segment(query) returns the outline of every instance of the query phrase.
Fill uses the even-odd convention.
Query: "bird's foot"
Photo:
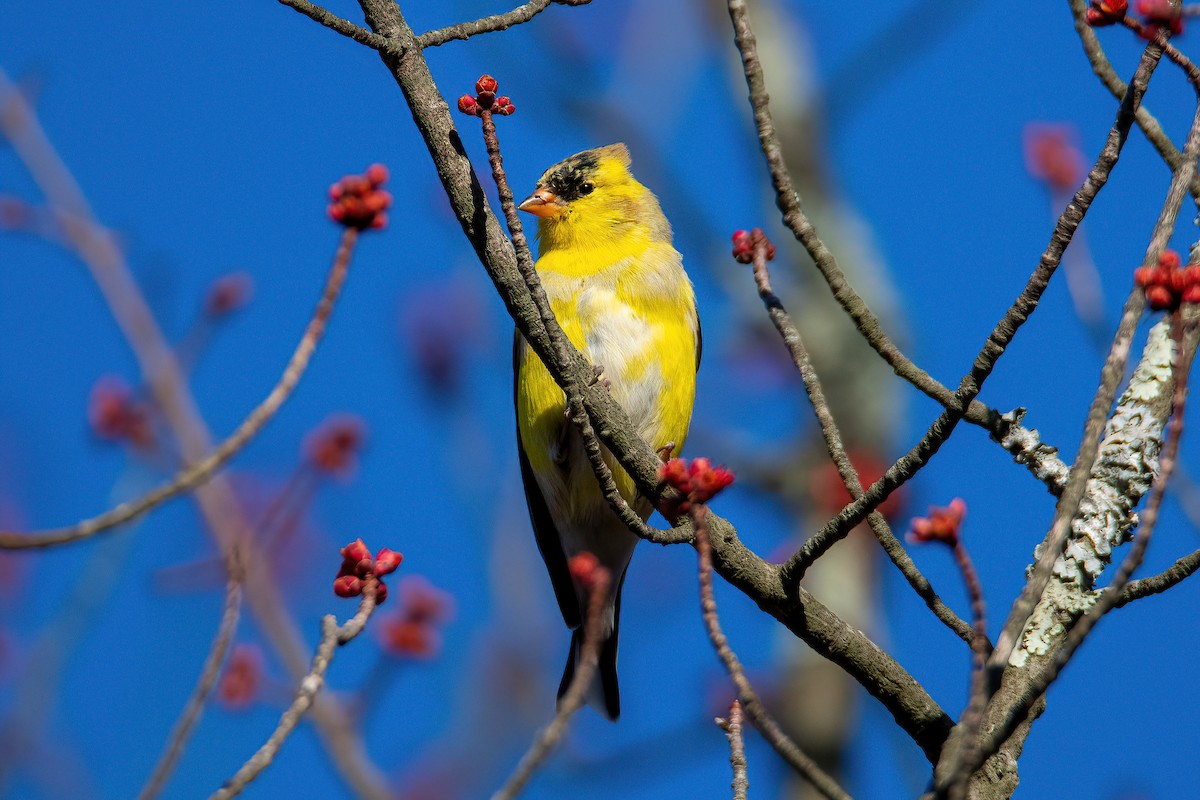
[[[670,441],[656,450],[656,451],[660,458],[664,463],[670,460],[677,444],[673,441]]]
[[[597,364],[592,366],[592,374],[588,380],[588,387],[599,383],[607,389],[611,388],[611,384],[608,378],[604,376],[604,369],[602,365]]]

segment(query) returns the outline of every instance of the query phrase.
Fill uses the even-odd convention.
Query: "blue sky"
[[[325,189],[335,178],[379,160],[390,167],[397,208],[387,231],[364,238],[326,341],[293,399],[233,466],[245,486],[278,487],[293,469],[303,436],[331,412],[350,411],[365,419],[369,440],[353,482],[323,485],[284,575],[290,609],[313,642],[321,614],[351,610],[328,591],[340,545],[356,536],[406,553],[404,567],[454,594],[457,610],[438,660],[393,669],[366,728],[371,757],[403,787],[432,764],[475,756],[473,797],[498,784],[550,707],[567,642],[528,532],[513,453],[507,318],[450,214],[398,90],[374,54],[273,3],[103,4],[11,0],[0,33],[0,67],[35,87],[41,123],[106,224],[120,232],[132,267],[169,336],[183,336],[210,281],[235,268],[255,277],[254,303],[220,330],[193,375],[193,390],[214,433],[229,432],[274,383],[314,304],[338,231],[324,219]],[[829,171],[841,198],[865,220],[903,307],[906,351],[944,383],[955,384],[1038,260],[1057,212],[1022,164],[1022,129],[1032,121],[1072,123],[1088,160],[1100,150],[1117,106],[1091,74],[1064,8],[1003,13],[929,1],[901,37],[877,39],[906,9],[873,1],[855,7],[788,5],[806,24],[819,86],[828,92]],[[519,108],[501,127],[509,177],[518,193],[560,157],[619,138],[634,143],[634,169],[660,196],[696,285],[707,328],[692,442],[719,443],[728,430],[761,447],[797,429],[798,382],[728,392],[739,317],[726,287],[753,288],[723,250],[730,230],[760,223],[778,241],[785,235],[770,207],[723,12],[678,0],[551,9],[528,26],[430,52],[432,73],[451,100],[490,71]],[[156,569],[207,555],[212,547],[187,500],[161,508],[130,533],[25,561],[21,590],[0,600],[13,660],[0,669],[0,715],[18,707],[11,680],[77,591],[97,604],[61,635],[63,671],[41,716],[49,768],[102,799],[135,794],[197,674],[220,610],[220,589],[161,593],[153,580]],[[84,417],[90,387],[107,372],[136,383],[136,365],[83,266],[56,246],[26,235],[0,234],[0,502],[25,527],[65,524],[143,491],[160,471],[90,437]],[[1197,757],[1195,700],[1186,692],[1199,592],[1188,583],[1166,597],[1143,601],[1107,619],[1054,690],[1020,764],[1025,796],[1181,796]],[[641,547],[625,593],[621,670],[625,715],[616,727],[585,713],[568,745],[529,791],[531,797],[721,797],[728,779],[723,738],[708,720],[720,673],[697,617],[692,550]],[[978,430],[961,430],[914,483],[909,512],[962,495],[970,505],[967,539],[998,620],[1023,581],[1023,570],[1054,509],[1051,497]],[[1057,282],[982,394],[996,408],[1026,406],[1045,439],[1073,453],[1102,360]],[[1107,316],[1114,321],[1144,248],[1170,174],[1136,131],[1083,229],[1103,282]],[[872,632],[953,715],[964,703],[968,655],[889,569],[880,568],[881,628]],[[267,701],[243,713],[212,707],[166,796],[199,797],[214,789],[270,733],[279,707]],[[921,758],[866,698],[849,784],[856,797],[897,797],[920,791]],[[338,796],[342,790],[310,731],[300,730],[249,796]],[[780,628],[735,592],[717,587],[734,644],[752,669],[768,675],[779,651]],[[790,526],[780,508],[737,485],[718,504],[760,553],[779,546]],[[462,383],[449,396],[432,393],[418,372],[413,327],[451,331]],[[1166,64],[1145,99],[1178,142],[1192,114],[1190,89]],[[1195,530],[1170,501],[1144,569],[1157,570],[1200,545]],[[376,667],[379,649],[369,636],[339,653],[330,686],[346,693]],[[915,443],[938,410],[913,390],[899,387],[897,450]],[[407,4],[417,30],[501,10],[495,3]],[[968,609],[948,556],[920,550],[913,556],[960,614]],[[499,665],[525,664],[526,714],[496,720],[502,677]],[[37,201],[40,194],[9,148],[0,149],[0,193]],[[750,780],[765,793],[781,773],[774,756],[751,736]],[[1131,75],[1140,49],[1125,32],[1101,32],[1120,74]],[[482,144],[466,118],[460,126],[477,169],[487,169]],[[599,125],[580,108],[598,99],[622,110]],[[10,797],[39,797],[23,777],[7,785]],[[1191,230],[1186,207],[1173,246],[1186,251]],[[473,727],[493,733],[481,744],[463,732]],[[730,462],[733,453],[689,451]],[[249,619],[238,640],[258,638]],[[357,19],[353,2],[332,9]]]

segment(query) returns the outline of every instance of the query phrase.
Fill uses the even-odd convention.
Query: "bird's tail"
[[[585,702],[613,722],[620,716],[620,702],[617,672],[617,659],[621,587],[619,585],[612,610],[611,628],[607,625],[601,625],[602,642],[599,653],[597,671],[585,694]],[[584,633],[587,626],[585,620],[584,624],[572,631],[570,650],[557,696],[560,703],[567,692],[582,662]]]

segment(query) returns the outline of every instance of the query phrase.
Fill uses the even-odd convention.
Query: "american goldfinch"
[[[601,372],[614,399],[623,407],[641,437],[666,457],[677,455],[689,431],[700,351],[700,330],[692,285],[671,242],[671,229],[654,195],[631,176],[629,150],[621,143],[577,153],[547,170],[519,209],[537,216],[540,257],[535,265],[557,320],[570,340]],[[582,626],[589,602],[588,589],[572,580],[567,561],[581,552],[591,552],[612,576],[603,618],[598,677],[588,691],[587,702],[610,719],[617,719],[620,709],[616,670],[620,596],[626,570],[638,539],[608,506],[585,454],[578,430],[566,415],[565,395],[519,333],[514,347],[515,397],[520,465],[533,528],[564,619],[573,632],[568,659],[558,694],[560,700],[572,679],[582,653]],[[621,495],[645,520],[653,510],[615,460],[604,451]]]

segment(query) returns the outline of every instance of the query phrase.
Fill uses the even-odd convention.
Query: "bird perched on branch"
[[[666,458],[677,455],[689,431],[700,352],[700,330],[692,286],[672,245],[670,227],[654,195],[631,176],[629,150],[621,143],[577,153],[547,170],[519,209],[538,217],[539,257],[536,268],[555,316],[571,342],[590,359],[642,438]],[[518,333],[514,350],[515,396],[520,464],[533,528],[566,625],[573,629],[570,652],[558,696],[563,698],[582,656],[583,621],[589,606],[588,587],[570,575],[567,560],[583,552],[591,552],[612,575],[604,607],[598,676],[587,693],[588,703],[612,720],[620,711],[616,669],[620,597],[626,570],[638,539],[607,504],[584,450],[579,432],[566,413],[565,395],[537,356]],[[653,512],[650,502],[638,495],[632,480],[607,450],[603,451],[620,493],[644,520]]]

